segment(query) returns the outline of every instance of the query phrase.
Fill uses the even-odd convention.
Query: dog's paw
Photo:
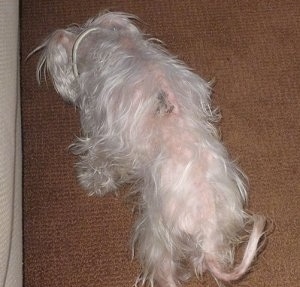
[[[91,166],[87,166],[79,163],[78,168],[78,179],[82,187],[88,191],[90,195],[91,194],[103,195],[109,192],[117,190],[119,185],[116,179],[116,175],[112,174],[110,170],[102,168],[95,168]]]

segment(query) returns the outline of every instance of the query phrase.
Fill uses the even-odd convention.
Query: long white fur
[[[210,99],[211,90],[210,85],[193,72],[183,63],[163,49],[156,41],[146,38],[133,22],[136,17],[123,13],[108,12],[88,21],[85,25],[56,31],[42,44],[43,52],[38,67],[38,76],[44,64],[51,75],[55,87],[64,99],[80,108],[82,136],[73,146],[73,152],[81,157],[78,166],[78,177],[81,184],[91,193],[103,194],[116,190],[124,183],[132,183],[139,194],[139,217],[135,225],[133,239],[136,255],[142,266],[142,273],[135,285],[174,287],[187,279],[195,272],[197,276],[208,270],[217,280],[228,281],[236,280],[246,273],[255,256],[265,223],[264,217],[246,213],[243,208],[248,197],[242,174],[229,158],[226,150],[219,140],[214,124],[220,116],[212,109]],[[235,251],[249,223],[253,226],[241,264],[234,264]],[[83,35],[74,52],[73,47],[79,35]],[[76,73],[73,72],[75,57]]]

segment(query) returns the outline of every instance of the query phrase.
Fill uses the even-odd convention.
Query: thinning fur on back
[[[186,65],[170,54],[155,40],[147,39],[132,21],[136,17],[123,13],[108,12],[90,20],[84,25],[57,31],[49,37],[41,47],[43,51],[38,68],[38,75],[44,65],[48,69],[55,87],[65,100],[69,101],[79,108],[81,117],[82,135],[71,148],[80,159],[77,165],[79,183],[91,193],[102,194],[118,189],[123,183],[132,183],[139,196],[139,216],[134,228],[133,241],[136,256],[142,264],[142,272],[135,285],[177,286],[186,280],[195,272],[197,276],[209,271],[217,280],[226,281],[237,280],[247,272],[257,252],[259,240],[263,233],[265,219],[261,216],[248,214],[243,209],[247,199],[247,193],[242,173],[229,158],[228,154],[218,137],[214,124],[220,117],[211,106],[211,86],[189,69]],[[252,228],[241,263],[235,265],[234,252],[251,224]]]

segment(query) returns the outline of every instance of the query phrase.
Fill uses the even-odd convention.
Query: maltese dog
[[[142,272],[134,285],[174,287],[190,278],[193,273],[200,277],[207,270],[219,282],[237,280],[247,272],[260,246],[260,239],[264,233],[265,220],[263,216],[249,214],[243,209],[248,197],[243,174],[230,159],[226,150],[220,140],[214,124],[218,121],[219,115],[211,105],[211,86],[163,48],[159,40],[145,36],[135,24],[137,17],[123,13],[107,12],[87,21],[83,26],[74,25],[64,30],[57,30],[36,50],[43,49],[37,71],[39,79],[44,66],[48,71],[57,91],[65,100],[75,105],[80,111],[82,134],[73,146],[74,153],[79,156],[78,169],[78,179],[82,186],[91,193],[102,195],[117,190],[123,183],[130,183],[138,196],[138,217],[132,237],[134,251],[142,266]],[[247,244],[240,263],[235,263],[235,251],[248,233]]]

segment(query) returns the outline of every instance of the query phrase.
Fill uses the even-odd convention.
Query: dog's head
[[[120,35],[137,35],[140,33],[138,29],[132,22],[136,17],[128,14],[116,12],[107,12],[90,20],[82,26],[74,25],[66,29],[61,29],[56,31],[39,47],[35,51],[43,49],[43,53],[38,63],[37,76],[39,82],[40,82],[42,71],[48,70],[55,87],[59,94],[66,100],[74,104],[82,92],[78,79],[84,73],[92,69],[97,65],[97,61],[93,61],[93,52],[96,48],[95,46],[100,44],[104,46],[107,39],[115,38],[115,40],[120,42]]]

